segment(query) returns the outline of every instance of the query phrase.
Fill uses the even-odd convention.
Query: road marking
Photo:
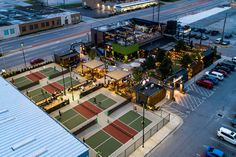
[[[223,141],[217,138],[211,137],[210,138],[210,139],[223,145],[226,147],[228,147],[226,148],[234,152],[235,152],[235,147],[234,146],[227,143],[226,142],[228,141],[223,140]]]

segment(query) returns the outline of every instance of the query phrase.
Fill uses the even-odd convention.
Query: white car
[[[236,64],[236,57],[233,57],[232,60],[233,63]]]
[[[236,145],[236,133],[226,128],[222,127],[217,131],[217,136],[222,140],[224,140],[232,144]]]
[[[216,78],[221,81],[225,78],[224,77],[223,74],[222,74],[218,72],[213,71],[211,72],[208,71],[204,73],[207,74],[205,75]]]

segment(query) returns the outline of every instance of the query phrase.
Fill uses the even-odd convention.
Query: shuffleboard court
[[[134,129],[139,132],[142,130],[142,126],[143,116],[142,116],[134,111],[132,110],[128,112],[119,118],[120,122],[121,121],[130,127]],[[152,121],[146,118],[144,118],[144,126],[147,127],[151,122],[152,124]]]
[[[70,88],[71,86],[71,78],[70,77],[66,77],[65,79],[64,77],[65,84],[65,88]],[[79,84],[79,81],[76,81],[76,80],[72,78],[72,85],[75,86]],[[56,82],[58,83],[63,86],[64,86],[63,79],[60,80]]]
[[[48,77],[50,77],[50,76],[55,74],[58,73],[59,73],[59,71],[52,67],[47,67],[49,68],[46,68],[40,71],[41,73]]]
[[[27,93],[27,97],[28,96],[36,103],[37,103],[46,99],[50,97],[52,95],[48,93],[48,92],[41,88],[39,88],[32,91],[30,91]]]
[[[19,77],[21,78],[13,79],[12,78],[12,83],[18,88],[25,86],[33,82],[34,81],[32,81],[29,79],[25,77]]]
[[[76,111],[77,110],[71,109],[69,110],[68,110],[64,112],[61,113],[61,116],[56,116],[55,118],[59,121],[65,126],[69,129],[71,130],[72,129],[86,121],[87,119]]]
[[[92,103],[100,108],[104,110],[110,107],[115,104],[116,104],[116,101],[112,100],[114,99],[109,98],[106,96],[102,94],[99,94],[94,97],[89,99],[88,101]]]
[[[86,143],[97,152],[100,152],[97,154],[99,154],[103,157],[108,157],[110,155],[120,147],[122,146],[122,143],[121,143],[102,130],[99,131],[93,135],[86,139]]]
[[[76,106],[77,107],[74,107],[75,110],[85,117],[89,119],[90,118],[100,113],[101,111],[102,113],[102,110],[93,105],[89,102],[86,101],[82,103],[81,104]]]
[[[33,82],[38,81],[46,77],[41,73],[39,72],[36,72],[26,75],[27,78],[33,81]]]

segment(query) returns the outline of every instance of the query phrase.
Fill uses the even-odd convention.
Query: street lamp
[[[24,49],[24,43],[23,42],[19,45],[21,45],[23,57],[25,66],[25,69],[27,67],[26,64],[25,54]]]

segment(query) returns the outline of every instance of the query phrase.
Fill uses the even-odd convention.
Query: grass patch
[[[82,3],[75,3],[71,4],[61,5],[57,6],[58,8],[67,9],[79,7],[83,6],[82,5]]]

